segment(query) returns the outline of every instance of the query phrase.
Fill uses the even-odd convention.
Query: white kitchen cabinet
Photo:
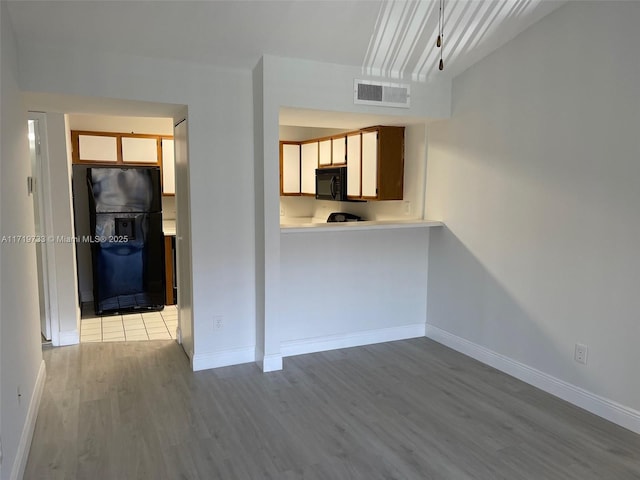
[[[168,195],[175,195],[175,171],[174,148],[174,140],[172,139],[163,138],[161,141],[162,145],[162,174],[163,180],[162,184],[163,194]]]
[[[287,141],[280,142],[281,188],[281,195],[315,195],[315,172],[316,168],[346,165],[347,175],[347,198],[354,200],[403,200],[404,162],[404,126],[375,126],[334,136],[307,140],[303,142]]]
[[[84,161],[91,161],[109,163],[116,163],[118,160],[118,145],[117,138],[112,136],[94,135],[88,135],[80,134],[78,137],[78,158]]]
[[[318,142],[313,142],[309,143],[303,143],[301,146],[301,195],[311,195],[315,196],[315,171],[318,166],[318,157],[319,153]]]
[[[377,196],[378,160],[378,149],[377,130],[370,132],[366,132],[362,134],[362,164],[361,168],[362,182],[362,197],[367,198],[374,198]]]
[[[358,131],[358,133],[346,136],[346,151],[347,173],[347,197],[361,197],[361,135]]]
[[[133,163],[158,164],[158,142],[157,137],[150,138],[140,137],[127,137],[123,136],[121,139],[122,145],[122,159],[123,163]]]
[[[346,165],[346,136],[332,138],[332,165]]]
[[[301,182],[301,165],[300,156],[301,148],[300,144],[281,143],[281,167],[280,171],[281,195],[300,195]]]
[[[361,130],[362,134],[362,187],[361,198],[373,200],[403,200],[404,162],[404,127],[388,126],[380,126]]]
[[[332,142],[330,138],[325,140],[319,141],[319,163],[320,167],[329,166],[332,164]]]

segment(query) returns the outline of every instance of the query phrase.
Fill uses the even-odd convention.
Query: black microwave
[[[325,200],[347,201],[347,167],[334,167],[332,168],[322,168],[316,169],[316,199]]]

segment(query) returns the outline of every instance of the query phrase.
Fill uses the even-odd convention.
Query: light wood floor
[[[320,480],[375,479],[517,480],[521,479],[606,480],[640,479],[640,437],[424,338],[287,358],[282,371],[263,374],[252,364],[192,373],[179,345],[171,341],[85,344],[45,350],[48,376],[24,479],[80,479],[85,480],[172,479],[315,479]]]

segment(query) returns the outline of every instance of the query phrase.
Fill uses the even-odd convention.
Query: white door
[[[362,196],[365,197],[373,198],[377,197],[377,180],[378,152],[377,131],[367,132],[362,134]]]
[[[32,188],[32,197],[33,201],[36,238],[46,238],[44,197],[42,189],[43,181],[43,173],[42,150],[39,119],[34,118],[30,115],[28,122],[28,132],[31,168]],[[42,336],[47,340],[51,341],[51,325],[47,259],[47,242],[35,242],[38,278],[39,306]]]

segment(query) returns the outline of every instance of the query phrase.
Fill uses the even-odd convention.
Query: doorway
[[[165,294],[163,301],[157,298],[157,289],[149,290],[151,283],[157,286],[163,273],[176,270],[171,261],[170,269],[158,267],[163,263],[167,266],[172,258],[172,247],[175,243],[176,204],[174,172],[173,117],[143,117],[132,115],[109,115],[97,113],[67,114],[73,154],[72,170],[73,210],[75,236],[80,239],[76,246],[76,259],[80,300],[82,309],[79,329],[80,343],[178,339],[178,308]],[[131,183],[132,187],[144,189],[145,195],[128,190],[131,198],[153,198],[154,213],[138,215],[134,221],[133,243],[111,246],[82,241],[98,231],[90,227],[100,218],[101,231],[110,231],[113,214],[97,214],[90,209],[93,189],[88,187],[88,172],[114,167],[116,172],[150,172],[143,177],[150,182]],[[123,274],[127,265],[133,265],[130,271],[141,275]],[[104,187],[120,188],[121,183],[115,184],[106,182]],[[142,300],[145,295],[155,295],[151,303]],[[161,232],[158,220],[160,211],[162,215]],[[159,179],[153,172],[159,168],[161,174]],[[156,233],[164,237],[158,243]],[[141,143],[135,151],[130,147]]]
[[[45,193],[37,199],[38,229],[47,233],[47,238],[78,239],[74,223],[71,177],[72,154],[69,119],[70,113],[90,115],[106,115],[143,116],[148,119],[162,117],[171,118],[171,136],[176,123],[184,123],[176,132],[180,131],[180,149],[176,143],[176,152],[180,150],[180,163],[176,157],[176,194],[174,198],[175,217],[179,215],[183,241],[176,236],[176,258],[175,273],[178,277],[178,288],[183,279],[189,285],[192,272],[191,259],[188,159],[186,155],[187,136],[184,119],[189,115],[186,105],[163,104],[107,99],[88,99],[84,97],[50,95],[46,96],[26,94],[25,99],[29,112],[28,120],[38,120],[30,125],[33,156],[33,187]],[[40,287],[44,315],[42,325],[44,335],[50,336],[52,346],[74,345],[80,343],[82,295],[79,286],[76,256],[78,241],[62,242],[53,241],[46,243],[38,258],[42,281]],[[188,286],[178,290],[178,304],[165,312],[165,325],[169,323],[172,333],[191,359],[193,323],[191,291]],[[48,312],[49,323],[45,321]],[[40,171],[35,170],[39,164]]]

